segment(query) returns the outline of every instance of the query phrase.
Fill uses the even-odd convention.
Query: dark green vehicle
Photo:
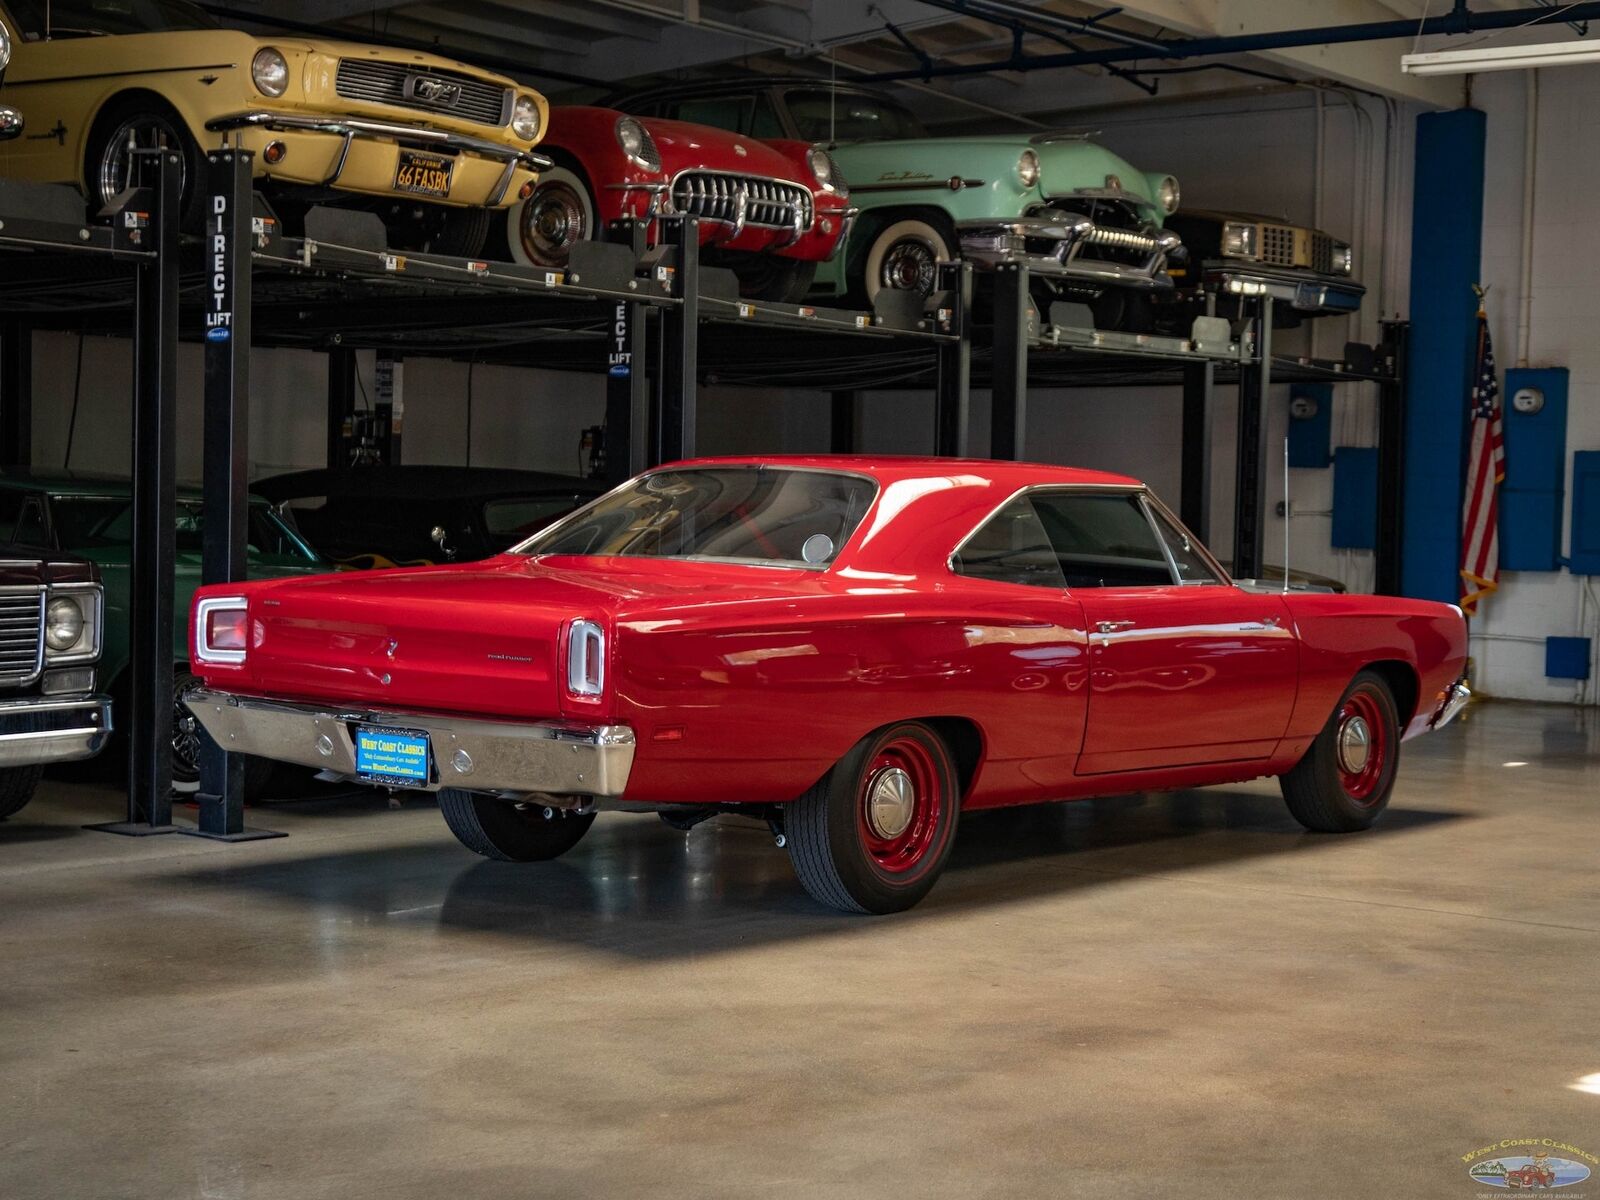
[[[105,594],[104,644],[99,675],[117,707],[125,711],[130,644],[130,563],[132,528],[131,482],[126,478],[63,470],[7,468],[0,472],[0,539],[77,554],[94,562],[100,570]],[[334,569],[265,500],[252,496],[248,521],[250,578],[319,573]],[[188,675],[187,614],[192,596],[200,581],[203,516],[199,488],[179,487],[177,497],[176,564],[173,595],[176,690],[180,693],[194,678]],[[173,774],[175,791],[194,792],[198,783],[198,732],[187,710],[175,701]],[[271,776],[272,763],[251,759],[246,770],[246,795],[259,795]]]

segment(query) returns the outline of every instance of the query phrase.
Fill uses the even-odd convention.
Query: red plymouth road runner
[[[813,897],[845,911],[886,912],[907,908],[928,892],[947,858],[962,810],[1279,776],[1291,814],[1313,831],[1366,829],[1388,804],[1404,739],[1449,721],[1466,701],[1464,620],[1455,606],[1382,596],[1305,593],[1236,582],[1138,481],[1054,466],[928,458],[791,457],[692,460],[647,472],[501,555],[479,563],[274,580],[200,589],[191,624],[193,667],[204,683],[187,701],[210,735],[229,750],[294,762],[374,785],[435,791],[449,827],[469,849],[507,861],[547,860],[574,846],[601,810],[657,810],[679,825],[731,810],[767,818]]]

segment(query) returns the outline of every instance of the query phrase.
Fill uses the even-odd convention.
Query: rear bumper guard
[[[414,790],[433,791],[450,787],[515,796],[534,795],[620,797],[627,786],[635,751],[635,737],[629,726],[552,722],[521,722],[488,720],[390,710],[277,701],[196,688],[185,695],[186,704],[213,739],[226,750],[291,763],[357,780],[354,730],[359,724],[428,733],[431,750],[429,780],[412,785]]]

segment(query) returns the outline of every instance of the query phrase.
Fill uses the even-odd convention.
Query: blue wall
[[[1451,602],[1458,601],[1463,471],[1477,304],[1473,287],[1479,280],[1484,186],[1485,114],[1473,108],[1419,115],[1417,125],[1410,287],[1412,329],[1405,427],[1402,588],[1405,595]]]

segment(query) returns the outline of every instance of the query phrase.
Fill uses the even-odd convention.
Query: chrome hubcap
[[[1358,774],[1366,767],[1371,751],[1371,732],[1365,720],[1359,716],[1352,716],[1343,723],[1338,736],[1338,755],[1342,769],[1351,774]]]
[[[910,826],[915,809],[915,790],[910,776],[903,768],[889,767],[879,772],[869,787],[867,809],[868,821],[875,835],[886,840],[897,838]]]

